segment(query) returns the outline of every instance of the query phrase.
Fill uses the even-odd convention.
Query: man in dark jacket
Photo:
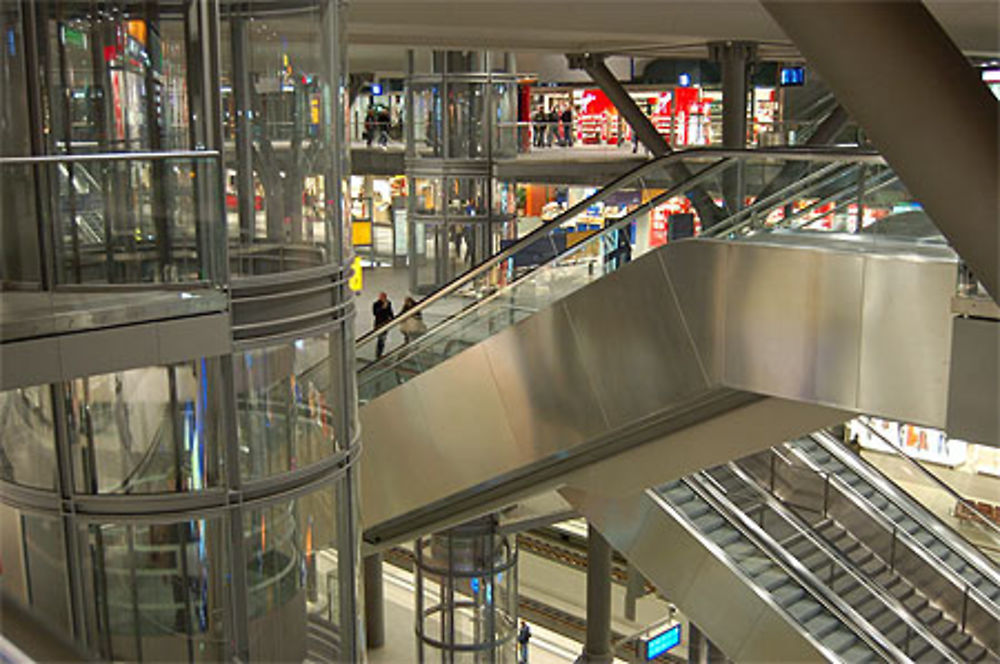
[[[568,103],[564,108],[560,116],[563,129],[563,145],[567,147],[572,147],[573,143],[573,132],[572,125],[573,115],[571,106]]]
[[[380,292],[377,300],[373,303],[372,310],[374,321],[374,329],[379,329],[391,321],[394,317],[392,304],[385,292]],[[380,358],[383,354],[388,333],[384,332],[377,336],[376,359]]]

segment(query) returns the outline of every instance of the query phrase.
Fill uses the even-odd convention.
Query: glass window
[[[221,484],[221,452],[224,440],[219,389],[221,377],[217,360],[202,359],[194,362],[164,367],[149,367],[76,379],[70,385],[70,425],[78,491],[88,493],[161,493],[204,490]]]
[[[246,276],[314,267],[331,263],[339,249],[341,260],[352,248],[342,240],[344,229],[331,228],[325,203],[334,186],[327,182],[334,160],[345,160],[342,149],[348,135],[334,136],[330,100],[337,94],[344,106],[345,131],[348,127],[344,80],[332,81],[327,48],[336,47],[341,35],[326,35],[323,30],[326,2],[311,0],[299,3],[287,15],[275,11],[272,2],[223,3],[222,57],[223,106],[228,128],[234,136],[241,136],[241,123],[246,122],[250,141],[249,165],[238,163],[239,148],[227,151],[227,212],[230,237],[238,242],[231,252],[233,269]],[[349,221],[345,220],[346,238],[350,238]],[[247,165],[253,172],[240,175]],[[344,185],[349,173],[344,169]]]
[[[57,486],[54,429],[51,402],[51,393],[48,384],[0,392],[0,477],[6,481],[38,488],[55,490]]]
[[[335,659],[338,645],[323,634],[325,630],[312,628],[313,623],[326,624],[333,632],[340,623],[338,550],[337,527],[339,523],[335,490],[329,486],[296,499],[246,510],[244,523],[251,658],[256,661],[300,661],[306,657],[308,623],[309,627],[309,649],[323,651],[324,659]]]
[[[340,376],[338,332],[276,346],[248,351],[237,357],[235,368],[238,405],[238,425],[242,474],[244,479],[259,479],[305,467],[329,457],[346,444],[334,407],[345,398],[339,392],[340,381],[332,378]]]
[[[16,598],[50,623],[55,630],[66,633],[70,631],[69,602],[64,541],[61,522],[58,517],[33,514],[0,504],[0,559],[4,563],[0,572],[4,593]]]
[[[110,660],[153,661],[223,661],[226,652],[225,609],[229,602],[229,576],[226,572],[228,530],[220,518],[149,524],[98,524],[81,527],[82,553],[81,577],[84,583],[89,638],[97,651]]]

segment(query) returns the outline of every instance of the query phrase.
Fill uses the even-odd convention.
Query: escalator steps
[[[859,663],[864,662],[874,662],[881,661],[865,644],[855,639],[856,644],[845,651],[839,654],[845,662]]]
[[[929,625],[938,620],[941,619],[942,615],[940,611],[928,604],[926,607],[916,612],[916,616],[920,619],[922,623]]]
[[[693,521],[697,528],[704,533],[711,535],[715,531],[722,526],[725,522],[723,518],[714,514],[708,514],[693,518]]]
[[[739,565],[751,578],[755,578],[774,566],[768,558],[760,556],[761,557],[751,557],[739,559]]]
[[[790,585],[776,589],[772,594],[780,606],[789,606],[794,604],[805,596],[805,591],[800,587],[793,585]]]
[[[770,592],[785,584],[789,583],[789,579],[787,575],[783,573],[772,569],[764,572],[756,576],[754,580],[759,585]]]
[[[822,611],[820,605],[811,599],[807,599],[795,603],[787,608],[788,613],[800,624],[804,624]]]
[[[841,630],[827,636],[823,640],[825,645],[836,653],[842,652],[851,646],[855,641],[855,636],[850,632],[846,630]]]
[[[878,630],[891,642],[904,651],[907,638],[907,634],[910,630],[907,624],[897,618],[895,620],[895,624],[890,627]],[[911,633],[911,644],[913,638]]]
[[[824,614],[820,614],[806,622],[805,626],[809,632],[821,639],[825,639],[827,635],[836,630],[839,625],[838,621],[832,617]]]
[[[719,535],[718,537],[713,536],[713,540],[722,547],[728,551],[729,546],[742,540],[742,536],[735,530],[727,530]]]

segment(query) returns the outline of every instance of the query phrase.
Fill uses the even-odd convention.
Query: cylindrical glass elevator
[[[493,160],[516,156],[517,80],[510,53],[438,51],[431,53],[429,62],[421,66],[415,53],[410,51],[407,85],[407,156],[410,287],[414,293],[426,293],[482,261],[499,247],[499,225],[509,217],[499,215],[499,206],[494,203]]]
[[[4,374],[0,393],[0,574],[4,599],[18,603],[97,659],[112,661],[359,661],[363,656],[359,631],[357,469],[359,434],[354,368],[353,297],[347,285],[353,257],[346,208],[346,48],[343,0],[51,0],[0,3],[0,85],[0,275],[5,287],[74,311],[70,327],[32,311],[17,329],[5,320],[3,343],[30,344],[44,335],[74,333],[53,376],[29,384]],[[131,322],[118,298],[159,298],[170,304],[143,323],[162,365],[134,361],[144,354],[114,340]],[[194,319],[219,312],[230,332],[206,340],[190,336]],[[102,371],[76,371],[74,358],[89,351]]]

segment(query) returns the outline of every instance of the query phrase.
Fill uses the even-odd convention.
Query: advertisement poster
[[[883,452],[892,452],[890,445],[915,459],[953,467],[966,462],[968,446],[966,442],[949,438],[940,430],[875,418],[857,418],[848,424],[850,436],[856,437],[863,448]]]

